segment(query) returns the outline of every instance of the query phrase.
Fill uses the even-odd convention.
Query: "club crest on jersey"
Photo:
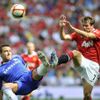
[[[83,41],[82,45],[80,46],[85,47],[89,47],[93,46],[93,41],[92,40],[90,41]]]

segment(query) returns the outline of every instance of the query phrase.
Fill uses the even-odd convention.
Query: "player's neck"
[[[28,53],[28,56],[31,57],[32,57],[32,53]]]
[[[3,59],[2,64],[3,64],[7,63],[10,59]]]
[[[4,64],[8,62],[9,60],[5,61],[3,61],[2,64]]]
[[[28,52],[29,56],[30,55],[34,52],[29,51],[31,52]]]

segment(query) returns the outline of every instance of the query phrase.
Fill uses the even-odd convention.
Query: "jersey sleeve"
[[[18,59],[20,59],[21,62],[25,65],[26,64],[23,58],[21,57],[23,56],[17,55]]]
[[[74,32],[70,34],[72,40],[76,40],[77,39],[77,35],[76,32]]]
[[[20,56],[20,58],[23,64],[25,65],[26,64],[24,59]]]

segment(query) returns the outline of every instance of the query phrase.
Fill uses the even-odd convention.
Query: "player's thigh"
[[[93,61],[88,59],[83,56],[82,55],[80,67],[78,67],[74,68],[80,73],[81,78],[86,80],[90,85],[94,86],[94,85],[96,82],[98,78],[99,72],[99,64]]]
[[[93,86],[88,83],[84,78],[82,81],[83,85],[84,95],[87,96],[91,95],[91,94],[93,87]]]
[[[75,50],[73,50],[74,57],[73,58],[73,62],[75,66],[76,67],[80,67],[82,59],[82,55],[79,51]]]

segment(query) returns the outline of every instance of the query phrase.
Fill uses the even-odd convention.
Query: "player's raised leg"
[[[53,52],[51,53],[50,66],[53,68],[58,65],[66,63],[71,60],[74,56],[72,51],[69,52],[64,54],[63,54],[59,57],[58,58],[56,52]]]
[[[50,67],[53,68],[54,68],[58,65],[65,63],[66,63],[72,59],[73,59],[74,65],[76,68],[81,67],[82,62],[84,62],[82,59],[82,55],[79,51],[75,50],[68,52],[67,53],[62,55],[59,57],[58,58],[55,52],[52,52],[51,54]],[[93,86],[90,84],[89,84],[85,79],[83,83],[84,93],[84,100],[92,100],[91,97],[91,93]],[[41,62],[47,63],[48,61],[48,60],[43,52],[41,52],[41,54],[40,59],[43,61]],[[86,89],[87,87],[88,89],[89,90]]]
[[[45,66],[48,65],[51,67],[49,68],[54,68],[58,65],[65,63],[66,63],[71,60],[73,56],[73,52],[72,51],[68,53],[64,54],[59,57],[57,57],[57,55],[55,51],[52,52],[51,55],[50,61],[49,62],[45,54],[41,51],[39,51],[38,55],[42,62]]]
[[[42,62],[44,66],[49,67],[50,67],[50,65],[48,59],[42,51],[38,51],[37,54],[38,52],[38,56]]]
[[[44,53],[42,51],[38,51],[37,53],[39,58],[40,58],[41,62],[42,62],[37,69],[32,71],[32,75],[33,79],[37,80],[41,80],[43,76],[45,76],[50,68],[50,65],[47,58],[46,58]]]

